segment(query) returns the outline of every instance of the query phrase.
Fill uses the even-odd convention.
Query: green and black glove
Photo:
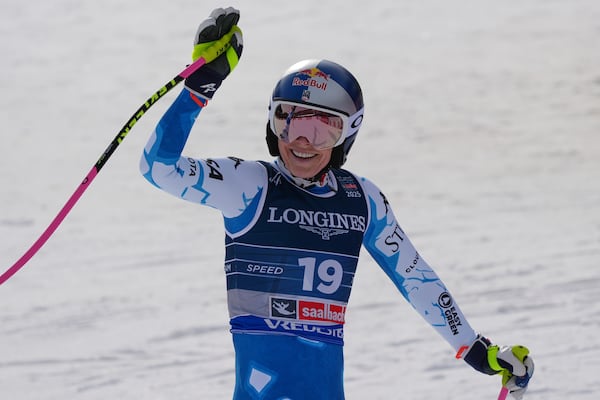
[[[243,45],[243,39],[241,29],[237,26],[240,16],[239,10],[230,7],[225,9],[219,8],[214,10],[209,17],[200,24],[195,37],[192,58],[194,62],[204,55],[202,54],[217,41],[227,35],[231,36],[227,49],[212,61],[206,64],[190,75],[185,81],[185,87],[197,96],[207,100],[211,99],[224,80],[237,65],[242,53]]]
[[[511,346],[502,346],[492,345],[490,340],[480,335],[476,339],[466,352],[464,359],[467,363],[477,370],[488,375],[502,374],[502,383],[508,390],[515,400],[521,400],[528,386],[530,379],[534,372],[534,364],[527,348],[519,345]]]

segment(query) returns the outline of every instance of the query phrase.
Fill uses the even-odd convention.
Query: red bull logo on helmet
[[[319,77],[328,80],[330,76],[319,69],[315,67],[312,68],[302,70],[298,72],[297,71],[297,75],[307,75],[310,77],[314,78]]]
[[[326,90],[327,84],[329,77],[326,73],[315,67],[307,69],[305,69],[297,72],[295,76],[292,81],[292,86],[302,86],[314,88],[324,90]]]

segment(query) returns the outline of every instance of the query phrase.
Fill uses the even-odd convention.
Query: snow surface
[[[451,290],[474,327],[501,344],[521,343],[530,347],[538,368],[526,399],[596,399],[600,390],[600,269],[600,4],[598,0],[329,1],[305,0],[297,3],[270,0],[232,3],[241,9],[245,46],[242,62],[201,116],[186,151],[193,156],[237,156],[248,159],[269,159],[263,139],[268,97],[276,80],[289,65],[303,58],[328,58],[346,65],[362,82],[366,103],[365,121],[347,167],[375,181],[386,193],[405,231]],[[141,119],[49,242],[22,270],[0,288],[0,399],[228,399],[233,385],[233,352],[227,327],[221,217],[216,211],[179,201],[151,187],[138,173],[138,159],[150,133],[178,88]],[[3,0],[0,4],[0,103],[3,131],[0,164],[0,227],[2,272],[10,267],[36,240],[135,109],[187,64],[197,24],[216,6],[230,5],[213,1],[103,0]],[[455,359],[452,350],[409,306],[365,251],[350,302],[346,333],[346,390],[348,399],[496,399],[500,379],[479,374]]]

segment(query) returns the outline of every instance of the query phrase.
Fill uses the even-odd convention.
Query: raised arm
[[[219,209],[226,218],[234,218],[242,214],[254,198],[262,193],[261,187],[266,180],[266,172],[263,166],[256,162],[247,162],[233,157],[217,159],[188,157],[182,154],[192,128],[198,116],[224,80],[236,66],[243,50],[241,30],[236,25],[239,19],[239,12],[232,8],[214,10],[210,17],[202,22],[196,34],[193,55],[194,60],[202,56],[203,52],[217,40],[227,34],[233,34],[227,50],[213,61],[203,66],[186,79],[186,86],[160,120],[145,147],[140,163],[141,173],[150,183],[164,191],[180,198]]]

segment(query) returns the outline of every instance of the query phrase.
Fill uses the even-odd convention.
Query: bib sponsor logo
[[[334,322],[340,324],[344,324],[345,320],[345,306],[336,305],[327,303],[304,301],[298,301],[299,311],[298,319],[305,320],[327,322]]]
[[[271,307],[270,316],[274,318],[287,318],[302,321],[327,322],[338,324],[344,324],[345,320],[345,316],[346,306],[342,305],[333,304],[325,302],[301,300],[275,297],[270,298]]]
[[[343,339],[343,327],[333,327],[313,325],[304,323],[289,321],[266,319],[264,319],[265,324],[270,330],[280,332],[293,332],[297,334],[307,333],[331,337],[341,339]]]
[[[348,233],[350,230],[340,229],[335,229],[319,227],[309,226],[303,225],[299,225],[300,228],[313,233],[320,235],[323,240],[330,240],[331,236]]]
[[[297,304],[296,300],[291,299],[279,298],[271,298],[271,315],[272,317],[297,319]]]
[[[338,178],[341,186],[345,192],[347,197],[352,198],[361,198],[362,194],[360,193],[359,188],[354,179],[350,177],[342,177]]]
[[[297,225],[302,229],[320,235],[323,240],[328,240],[333,236],[348,233],[350,230],[355,231],[364,232],[366,228],[366,220],[364,216],[331,212],[307,210],[300,210],[289,208],[282,210],[277,207],[270,207],[267,223],[286,223],[292,225]]]

